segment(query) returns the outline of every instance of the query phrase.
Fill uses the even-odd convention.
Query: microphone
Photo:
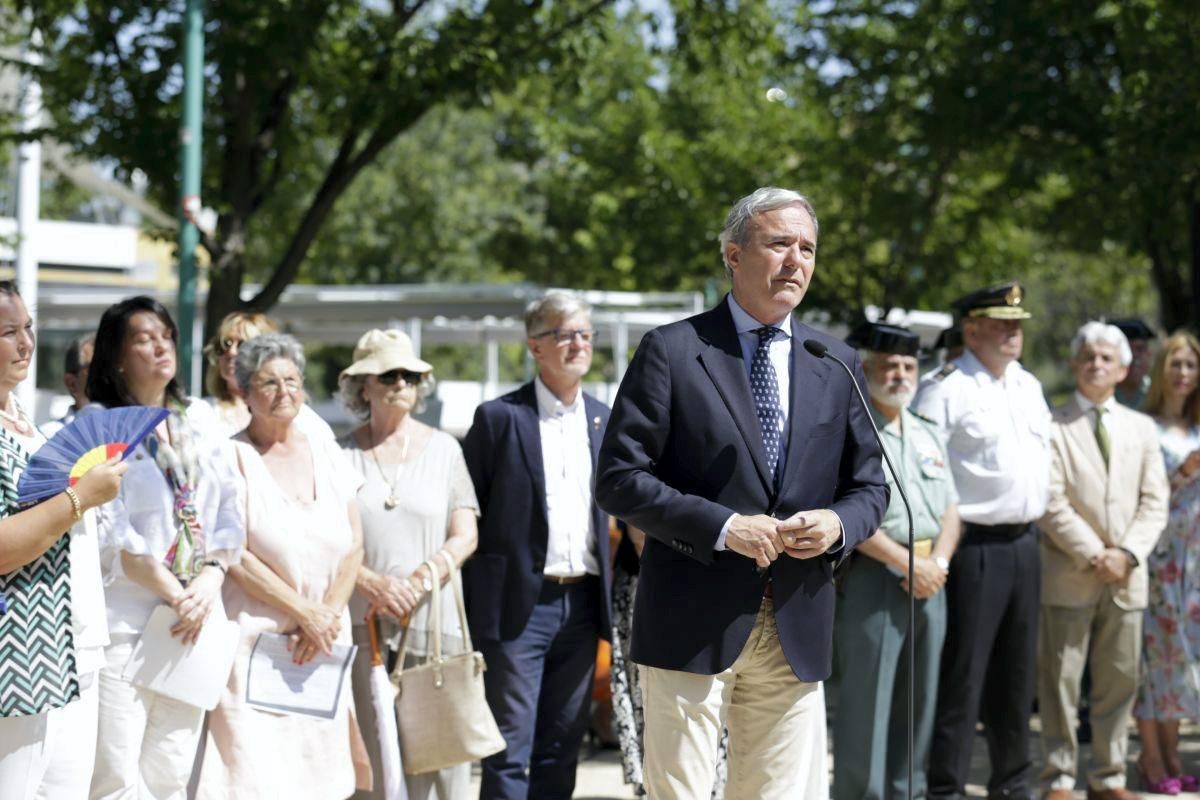
[[[908,800],[913,799],[914,729],[915,663],[915,610],[914,577],[915,573],[914,528],[911,506],[894,466],[874,424],[870,409],[852,372],[843,360],[829,352],[827,345],[815,339],[808,339],[803,342],[803,348],[818,359],[827,358],[839,364],[848,376],[868,420],[872,422],[871,429],[885,461],[892,473],[906,511],[908,527],[908,579],[909,585],[908,646],[909,664],[907,718],[908,744]]]

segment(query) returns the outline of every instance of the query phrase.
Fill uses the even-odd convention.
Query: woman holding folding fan
[[[111,641],[100,678],[99,736],[91,798],[146,797],[183,798],[191,773],[204,715],[201,709],[132,685],[122,674],[136,642],[156,608],[167,605],[179,616],[170,633],[186,643],[195,641],[210,614],[225,616],[220,597],[227,568],[239,560],[245,534],[231,444],[224,436],[213,409],[201,400],[185,397],[176,379],[176,325],[162,304],[145,296],[126,299],[104,311],[97,332],[87,389],[91,404],[84,409],[139,405],[167,408],[170,416],[126,459],[130,469],[116,499],[103,510],[101,527]]]
[[[22,800],[31,797],[72,800],[85,796],[92,774],[98,700],[98,673],[104,662],[103,647],[108,642],[93,509],[116,495],[126,466],[115,459],[92,469],[70,488],[33,507],[21,511],[15,503],[17,482],[32,453],[45,443],[13,391],[27,377],[35,343],[33,322],[13,282],[0,280],[0,798]]]

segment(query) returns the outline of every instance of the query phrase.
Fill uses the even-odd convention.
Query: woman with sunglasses
[[[428,655],[431,618],[428,604],[420,604],[434,580],[443,581],[448,575],[447,557],[458,567],[476,550],[478,505],[460,446],[454,438],[414,419],[433,387],[432,366],[414,355],[410,337],[397,330],[371,330],[359,339],[352,364],[339,375],[340,394],[348,408],[363,420],[363,425],[339,441],[352,463],[367,480],[356,495],[363,528],[365,557],[351,602],[354,642],[359,646],[353,683],[364,736],[379,786],[381,764],[375,718],[369,690],[370,653],[367,614],[374,611],[383,622],[384,635],[393,650],[398,644],[398,620],[410,616],[408,654],[410,666]],[[405,777],[410,800],[452,800],[469,794],[470,764],[466,763],[436,772]],[[442,639],[448,655],[463,651],[453,594],[442,594]],[[437,576],[430,575],[422,563],[429,558],[439,565]],[[357,798],[383,798],[381,788],[372,793],[359,792]]]
[[[114,460],[93,468],[71,487],[29,509],[16,505],[16,485],[30,457],[46,442],[16,398],[15,388],[27,378],[36,342],[33,321],[13,282],[0,280],[0,572],[0,798],[7,800],[75,800],[86,797],[92,774],[97,729],[98,673],[104,664],[104,646],[108,641],[94,508],[113,499],[128,465]]]
[[[186,645],[196,641],[208,617],[225,618],[221,597],[227,569],[239,560],[245,536],[231,442],[221,434],[212,408],[200,399],[186,397],[177,380],[177,326],[165,308],[155,299],[138,295],[115,304],[103,313],[97,331],[86,391],[91,401],[81,412],[138,405],[168,409],[169,415],[125,461],[131,466],[118,496],[104,512],[101,528],[110,642],[100,680],[99,738],[90,796],[95,800],[135,797],[183,798],[190,777],[204,717],[203,709],[138,687],[125,677],[125,667],[147,623],[160,606],[168,606],[175,616],[171,633]]]
[[[246,428],[250,421],[250,412],[235,377],[237,356],[242,344],[260,335],[279,332],[279,326],[268,316],[258,312],[234,311],[224,317],[212,339],[204,348],[209,367],[205,382],[210,395],[210,400],[226,435],[233,436]],[[327,423],[305,403],[294,423],[307,434],[333,439],[334,435]]]

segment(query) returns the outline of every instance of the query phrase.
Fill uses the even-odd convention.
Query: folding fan
[[[164,407],[129,406],[120,408],[91,410],[83,412],[57,433],[32,456],[18,482],[18,504],[35,503],[60,493],[69,486],[73,486],[90,469],[117,455],[127,456],[170,413]]]

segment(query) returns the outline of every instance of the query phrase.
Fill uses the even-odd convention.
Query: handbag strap
[[[464,648],[464,652],[470,653],[474,650],[471,638],[465,606],[464,594],[461,579],[461,574],[450,555],[444,550],[440,550],[437,555],[442,557],[448,568],[448,576],[455,599]]]
[[[422,563],[427,567],[432,577],[431,583],[432,587],[430,600],[431,606],[433,650],[433,663],[440,664],[442,660],[441,608],[440,595],[440,579],[436,564],[431,560],[427,560]],[[403,672],[408,640],[412,625],[410,615],[410,621],[403,631],[396,663],[395,675],[400,676]]]

